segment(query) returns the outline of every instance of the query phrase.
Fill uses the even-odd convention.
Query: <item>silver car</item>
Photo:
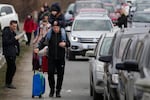
[[[69,60],[74,60],[76,55],[80,55],[85,56],[86,51],[95,49],[96,44],[101,35],[102,34],[106,33],[110,33],[115,32],[111,19],[105,14],[79,14],[75,19],[73,23],[71,33],[69,35],[70,40],[71,44],[70,48],[68,50],[68,56]]]

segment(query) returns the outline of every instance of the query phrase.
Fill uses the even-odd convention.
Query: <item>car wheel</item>
[[[93,100],[103,100],[103,98],[102,94],[97,93],[94,89],[93,87]]]
[[[74,60],[75,59],[75,55],[70,51],[68,53],[68,59],[70,60]]]

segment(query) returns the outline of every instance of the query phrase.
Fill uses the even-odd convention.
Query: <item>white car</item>
[[[18,23],[19,24],[18,14],[16,12],[13,6],[12,5],[4,4],[0,4],[0,31],[1,29],[2,31],[5,26],[9,26],[10,21],[12,20],[16,20]]]
[[[81,14],[77,15],[74,21],[72,26],[71,33],[70,32],[69,37],[71,44],[70,48],[68,48],[68,54],[67,56],[69,60],[74,60],[76,55],[80,55],[85,56],[85,54],[88,50],[92,50],[95,49],[96,44],[101,35],[102,34],[106,33],[110,33],[114,31],[114,27],[111,20],[107,15],[108,14],[103,13],[99,14],[97,13],[93,14],[95,13],[90,14],[92,13],[87,14],[89,13],[85,14]]]

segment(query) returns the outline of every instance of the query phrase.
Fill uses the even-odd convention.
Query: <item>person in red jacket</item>
[[[31,15],[27,15],[27,17],[24,22],[24,28],[23,28],[26,33],[28,40],[26,43],[26,45],[28,45],[29,47],[30,43],[32,34],[33,33],[35,29],[34,20],[33,20]]]

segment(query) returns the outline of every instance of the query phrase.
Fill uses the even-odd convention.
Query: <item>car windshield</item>
[[[94,20],[76,20],[73,28],[74,31],[111,31],[112,27],[112,25],[110,21],[111,20],[96,20],[92,19]]]
[[[114,1],[112,0],[102,0],[102,2],[107,3],[112,3]]]
[[[115,11],[114,7],[112,6],[107,6],[107,5],[103,7],[110,13],[114,13]]]
[[[75,10],[74,9],[74,4],[72,4],[68,7],[67,12]]]
[[[136,10],[137,11],[143,11],[147,9],[148,8],[150,8],[150,4],[138,4]]]
[[[150,16],[149,18],[150,13],[136,13],[133,18],[133,22],[146,22],[150,23]]]
[[[102,6],[101,2],[80,2],[76,4],[76,10],[77,14],[82,8],[102,8]]]
[[[113,38],[111,37],[107,38],[109,37],[106,38],[105,37],[101,46],[100,53],[99,51],[99,56],[105,56],[109,55],[109,49],[110,49]]]

